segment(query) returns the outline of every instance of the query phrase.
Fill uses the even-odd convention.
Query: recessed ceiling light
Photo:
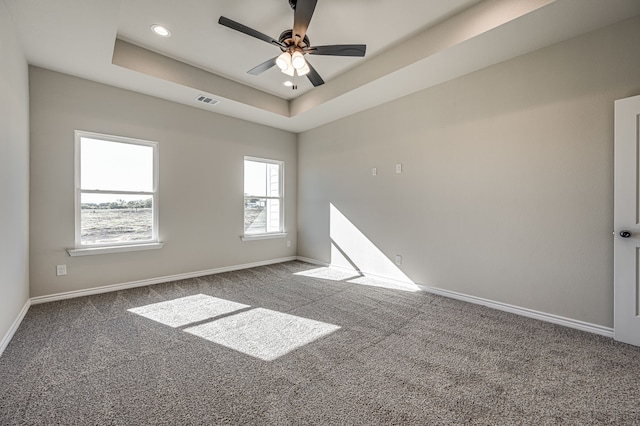
[[[294,83],[291,81],[286,81],[282,84],[287,87],[292,87]]]
[[[163,37],[170,37],[171,33],[169,29],[164,26],[157,24],[155,24],[151,26],[151,30],[157,35]]]

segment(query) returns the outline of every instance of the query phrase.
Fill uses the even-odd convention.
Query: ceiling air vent
[[[213,106],[220,102],[219,101],[208,96],[204,95],[200,95],[195,99],[199,102],[207,104],[211,106]]]

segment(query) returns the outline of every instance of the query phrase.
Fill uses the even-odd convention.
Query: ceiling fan
[[[275,65],[284,73],[292,77],[296,74],[300,76],[306,75],[315,88],[325,82],[310,63],[306,61],[304,55],[319,55],[364,57],[367,45],[359,44],[312,46],[306,33],[318,0],[289,0],[289,4],[294,11],[293,29],[289,29],[282,32],[277,40],[251,28],[223,16],[220,17],[218,23],[222,25],[279,47],[282,52],[279,56],[270,59],[248,71],[249,74],[258,75],[271,68]]]

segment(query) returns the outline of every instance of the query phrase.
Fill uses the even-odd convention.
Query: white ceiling
[[[639,0],[319,0],[307,33],[312,45],[363,43],[368,46],[365,58],[314,56],[307,57],[325,81],[325,85],[315,88],[304,78],[297,78],[298,90],[294,91],[281,84],[288,78],[275,67],[258,76],[246,74],[249,69],[280,53],[277,47],[217,24],[221,14],[277,39],[280,33],[292,27],[293,13],[287,0],[180,0],[1,0],[6,4],[30,64],[294,132],[300,132],[525,53],[640,14]],[[172,38],[160,38],[151,33],[150,26],[156,23],[165,25],[172,30]],[[222,101],[214,107],[198,104],[194,100],[201,92]]]

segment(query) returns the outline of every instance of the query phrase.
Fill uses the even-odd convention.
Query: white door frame
[[[619,341],[640,346],[640,217],[640,198],[639,193],[640,169],[640,95],[615,101],[614,209],[614,338]],[[631,233],[621,235],[625,231]]]

